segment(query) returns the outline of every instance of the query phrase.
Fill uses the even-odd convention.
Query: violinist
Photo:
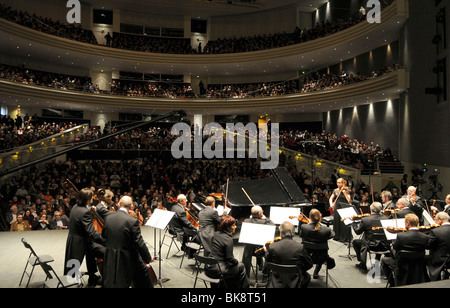
[[[441,272],[450,253],[450,228],[449,215],[444,212],[440,212],[436,214],[435,222],[441,227],[430,230],[428,237],[428,242],[430,253],[427,257],[429,273],[430,273],[430,280],[432,281],[441,280]]]
[[[416,195],[416,187],[412,186],[409,186],[407,190],[407,195],[406,195],[401,198],[406,198],[409,202],[409,209],[413,211],[419,218],[420,223],[422,224],[423,220],[422,214],[425,209],[426,209],[426,205],[422,198],[420,196]]]
[[[409,208],[410,202],[405,198],[399,198],[396,204],[398,210],[399,210],[396,214],[396,218],[406,218],[404,217],[408,214],[414,214],[416,213]]]
[[[257,205],[254,205],[251,210],[251,217],[245,220],[244,222],[248,223],[268,225],[275,225],[269,218],[265,216],[262,207]],[[247,274],[247,277],[249,277],[251,268],[252,257],[257,249],[258,250],[261,246],[249,244],[246,244],[243,253],[242,262],[245,266]],[[256,255],[257,260],[257,264],[263,271],[263,275],[265,272],[264,261],[261,255]]]
[[[381,213],[382,208],[382,204],[378,202],[375,202],[370,205],[370,216],[362,217],[360,221],[352,225],[356,234],[358,235],[363,234],[362,239],[353,239],[353,245],[357,258],[360,263],[355,266],[358,268],[365,271],[367,270],[366,264],[368,249],[375,251],[385,251],[389,249],[389,244],[383,231],[384,230],[372,230],[373,227],[382,227],[381,220],[387,220],[388,218]],[[380,261],[381,255],[376,255],[377,260]]]
[[[382,265],[384,272],[391,280],[389,285],[394,285],[392,273],[391,268],[395,263],[395,253],[400,250],[420,252],[425,252],[428,246],[428,235],[425,234],[419,231],[419,218],[414,214],[410,213],[405,216],[405,228],[409,231],[397,233],[397,237],[392,246],[394,251],[394,257],[384,257],[382,260]],[[423,272],[418,273],[414,272],[408,279],[408,281],[402,279],[406,277],[396,277],[400,279],[399,284],[403,285],[408,284],[412,281],[416,281]]]
[[[288,275],[281,273],[273,273],[271,278],[268,283],[268,287],[277,288],[297,288],[295,287],[307,288],[311,278],[307,271],[313,267],[313,261],[302,244],[294,240],[293,238],[295,234],[295,226],[288,221],[281,224],[279,228],[281,240],[273,243],[269,246],[266,257],[268,263],[269,262],[284,265],[296,265],[300,268],[301,275]]]
[[[341,242],[349,242],[352,236],[350,231],[350,227],[345,225],[345,223],[341,221],[341,218],[336,210],[347,207],[349,207],[342,204],[352,204],[352,198],[349,190],[346,186],[346,180],[340,177],[337,181],[338,188],[334,190],[329,200],[330,207],[333,208],[334,212],[333,228],[335,233],[334,239]]]
[[[94,287],[100,283],[100,278],[97,274],[97,269],[96,258],[103,258],[105,250],[104,245],[104,240],[101,236],[95,229],[93,223],[93,217],[88,207],[92,204],[94,195],[93,191],[88,188],[84,188],[78,193],[77,200],[77,204],[72,208],[69,223],[69,231],[66,244],[64,271],[65,276],[73,268],[68,266],[68,261],[72,259],[78,260],[81,265],[85,256],[86,258],[86,264],[89,277],[88,286]]]
[[[450,194],[448,194],[445,199],[445,204],[443,209],[441,210],[443,211],[450,215]],[[435,206],[433,205],[429,208],[433,211],[437,212],[440,210]]]
[[[311,209],[309,216],[310,224],[301,224],[299,234],[302,239],[302,243],[307,243],[311,244],[315,247],[314,251],[310,253],[312,260],[316,266],[313,273],[313,278],[317,280],[318,275],[323,263],[328,260],[329,256],[328,255],[328,240],[333,238],[334,234],[333,230],[325,225],[321,224],[322,214],[316,209]]]

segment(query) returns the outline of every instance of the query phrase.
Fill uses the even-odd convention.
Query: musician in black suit
[[[310,224],[301,224],[299,235],[302,239],[302,244],[309,246],[305,248],[308,250],[310,244],[314,249],[309,251],[312,260],[316,265],[313,274],[313,278],[318,278],[318,274],[321,268],[324,261],[328,260],[329,256],[328,255],[328,240],[334,237],[334,231],[330,228],[322,224],[321,223],[322,216],[320,212],[316,209],[311,209],[309,216]]]
[[[408,231],[398,233],[397,237],[392,246],[394,251],[394,257],[384,257],[382,260],[382,265],[384,272],[387,277],[393,277],[391,272],[391,268],[395,263],[396,252],[403,250],[417,252],[424,252],[428,247],[428,236],[425,234],[419,231],[418,227],[419,223],[419,218],[414,214],[410,213],[405,216],[405,226]],[[417,273],[416,276],[410,277],[414,281],[417,277]],[[406,284],[409,282],[404,282],[401,284]],[[392,279],[390,284],[393,285]]]
[[[218,213],[215,209],[215,198],[211,196],[207,196],[205,200],[205,208],[199,212],[199,233],[204,249],[204,255],[208,257],[211,251],[212,239],[222,218],[220,217]]]
[[[169,224],[172,229],[176,232],[178,238],[182,243],[182,250],[185,244],[188,239],[184,232],[183,228],[185,228],[197,231],[197,228],[191,223],[187,217],[186,209],[187,201],[187,197],[181,193],[177,198],[177,203],[172,206],[171,211],[175,213]]]
[[[300,269],[300,275],[292,275],[288,276],[278,273],[272,273],[272,276],[268,283],[268,287],[279,288],[287,287],[292,288],[300,287],[306,289],[312,277],[306,272],[313,267],[313,262],[303,245],[293,239],[295,232],[295,227],[289,222],[284,222],[279,226],[281,240],[270,244],[266,256],[267,262],[283,265],[297,265]]]
[[[153,259],[142,237],[139,222],[137,219],[128,214],[132,201],[131,197],[125,195],[119,202],[119,210],[106,217],[105,224],[101,235],[105,238],[105,244],[106,248],[104,262],[104,273],[103,286],[106,288],[127,288],[131,286],[138,288],[153,288],[150,276],[149,269],[146,264],[150,264]]]
[[[392,210],[396,209],[396,206],[392,200],[392,194],[390,191],[386,190],[381,192],[381,198],[383,206],[382,210]]]
[[[77,204],[71,209],[69,224],[69,231],[66,243],[64,270],[64,274],[67,275],[72,268],[68,266],[68,262],[73,259],[78,260],[80,265],[81,265],[85,256],[86,256],[86,264],[89,277],[88,284],[90,286],[94,286],[99,283],[100,277],[96,275],[97,269],[96,258],[103,258],[104,254],[104,240],[101,236],[95,229],[93,223],[93,218],[92,214],[88,208],[93,200],[93,191],[88,188],[84,188],[79,193],[77,197]]]
[[[387,220],[388,218],[380,212],[383,207],[381,203],[377,202],[373,202],[370,207],[371,214],[368,216],[362,217],[360,221],[356,222],[352,225],[354,230],[357,235],[363,234],[362,239],[353,239],[353,245],[357,258],[360,263],[356,265],[359,269],[367,270],[366,264],[368,249],[369,248],[374,251],[386,251],[390,246],[382,229],[378,230],[373,230],[372,227],[382,227],[381,220]],[[377,255],[376,258],[380,261],[382,255]]]
[[[416,195],[416,187],[412,186],[409,186],[407,190],[407,195],[406,195],[401,198],[406,198],[409,202],[409,209],[413,211],[418,217],[419,219],[419,223],[422,224],[423,222],[423,218],[422,214],[423,212],[426,208],[426,204],[422,198],[420,196]]]
[[[246,223],[260,224],[267,225],[275,225],[269,218],[265,216],[262,207],[257,205],[254,205],[251,210],[251,217],[243,221]],[[257,249],[261,248],[262,246],[255,245],[251,244],[246,244],[243,253],[242,262],[245,266],[248,278],[250,275],[251,265],[252,261],[252,257]],[[264,262],[262,256],[265,252],[263,250],[261,255],[257,255],[257,265],[264,270]]]
[[[428,242],[430,253],[427,257],[429,274],[430,274],[430,280],[433,281],[440,280],[441,276],[440,274],[450,253],[450,230],[449,215],[444,212],[440,212],[436,214],[435,222],[441,226],[430,230]]]
[[[216,233],[213,238],[210,257],[211,257],[218,261],[218,265],[209,265],[205,266],[205,272],[207,276],[215,278],[220,277],[220,273],[223,273],[224,279],[228,288],[248,288],[249,285],[244,265],[235,258],[233,252],[234,245],[233,240],[233,235],[236,230],[236,219],[230,215],[226,215],[222,220]]]
[[[408,214],[415,214],[415,212],[410,209],[409,206],[410,206],[410,202],[405,198],[399,198],[396,204],[398,210],[401,210],[396,213],[396,218],[406,218],[404,217]]]

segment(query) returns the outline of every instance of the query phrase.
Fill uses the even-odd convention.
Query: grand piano
[[[227,195],[228,206],[231,207],[231,215],[238,220],[242,221],[246,218],[250,217],[250,212],[253,204],[258,205],[262,207],[266,216],[270,217],[270,207],[274,206],[285,207],[301,207],[303,212],[303,208],[312,206],[311,202],[307,199],[285,167],[279,167],[271,170],[272,175],[268,177],[259,179],[244,181],[232,181],[222,187],[223,193]],[[193,206],[202,206],[198,203]]]

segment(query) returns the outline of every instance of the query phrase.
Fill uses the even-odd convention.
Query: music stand
[[[152,215],[145,225],[149,226],[154,228],[159,230],[159,249],[158,256],[159,270],[158,283],[163,289],[163,282],[171,280],[167,278],[162,279],[161,276],[161,252],[162,244],[161,235],[161,231],[165,229],[173,217],[176,212],[168,211],[164,211],[156,208]],[[156,236],[155,239],[156,241]]]
[[[248,223],[244,222],[243,221],[242,225],[239,238],[239,243],[248,244],[259,246],[263,246],[267,243],[275,240],[276,225]],[[258,287],[257,278],[255,287]],[[255,272],[257,274],[257,268]]]
[[[298,220],[298,216],[300,216],[301,209],[298,207],[278,207],[272,206],[270,209],[270,218],[273,223],[277,225],[279,225],[286,221],[287,221],[291,222],[294,226],[298,226],[299,224]],[[288,218],[290,217],[296,217],[294,218]]]
[[[342,208],[336,210],[341,218],[347,218],[342,222],[347,226],[353,224],[353,220],[349,218],[358,215],[353,206],[350,205],[349,207]],[[340,257],[348,258],[353,261],[353,257],[356,257],[356,255],[351,255],[350,251],[351,243],[351,233],[352,228],[350,227],[347,229],[349,230],[348,243],[348,254],[346,255],[341,255]]]

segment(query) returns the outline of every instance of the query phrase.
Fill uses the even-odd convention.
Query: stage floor
[[[0,288],[23,288],[26,284],[26,277],[20,287],[19,284],[29,253],[22,243],[20,238],[25,238],[39,255],[51,255],[55,260],[51,264],[58,274],[62,276],[66,241],[68,231],[30,231],[26,232],[0,232]],[[359,270],[354,265],[358,263],[356,258],[350,259],[347,245],[330,239],[329,244],[330,248],[329,253],[336,261],[336,267],[329,271],[331,279],[328,287],[333,288],[385,288],[386,280],[366,273]],[[166,258],[171,238],[166,238],[161,250],[162,262],[156,260],[152,265],[159,279],[169,279],[157,288],[192,288],[194,284],[194,260],[185,258],[180,269],[180,263],[183,255],[173,244],[168,258]],[[159,230],[144,226],[141,233],[150,247],[151,254],[155,255],[155,246],[159,247]],[[36,267],[29,288],[41,287],[45,277],[44,273],[40,267]],[[325,288],[325,280],[323,276],[325,272],[323,267],[320,279],[312,279],[309,288]],[[234,256],[241,260],[244,245],[238,243],[239,233],[234,235],[235,241]],[[198,280],[196,288],[203,288],[204,284]],[[258,271],[258,281],[262,279],[262,274]],[[350,255],[354,256],[353,248],[351,248]],[[84,261],[81,270],[86,270]],[[161,276],[159,274],[160,262],[161,264]],[[300,241],[300,237],[296,236],[295,240]],[[253,272],[250,281],[254,281]]]

